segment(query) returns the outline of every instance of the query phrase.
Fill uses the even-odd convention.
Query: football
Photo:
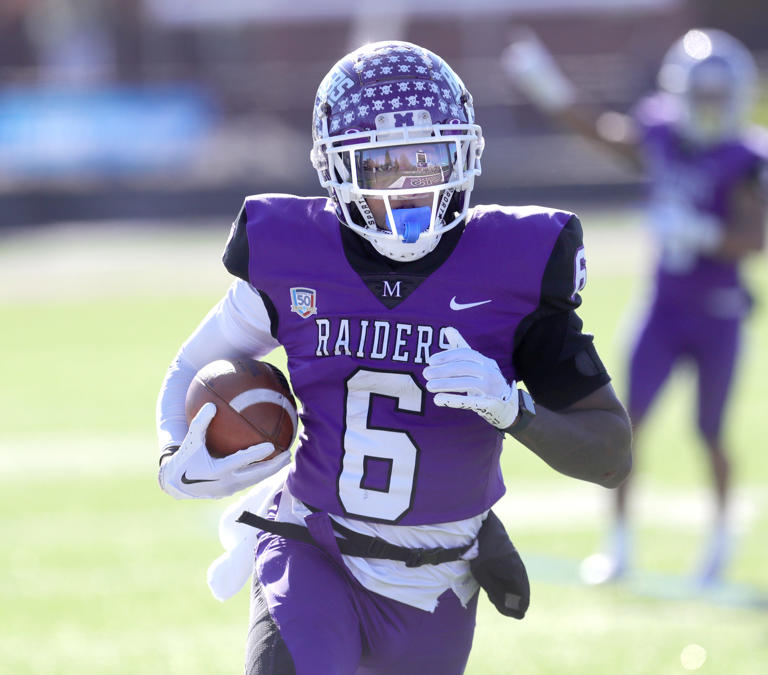
[[[201,368],[196,374],[187,391],[185,406],[186,419],[189,423],[205,403],[212,402],[216,405],[217,411],[207,430],[206,446],[213,457],[223,457],[256,444],[270,441],[275,447],[275,452],[265,459],[269,459],[289,448],[296,436],[298,419],[296,404],[286,377],[279,369],[268,363],[253,359],[241,358],[214,361]]]

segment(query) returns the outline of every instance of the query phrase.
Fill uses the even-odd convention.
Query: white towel
[[[250,577],[253,567],[253,554],[259,529],[235,521],[245,509],[265,518],[273,502],[275,493],[281,489],[286,479],[290,464],[273,475],[254,486],[238,500],[227,507],[220,517],[218,530],[219,540],[226,551],[211,563],[207,571],[207,583],[214,597],[223,602],[237,593],[245,584]]]

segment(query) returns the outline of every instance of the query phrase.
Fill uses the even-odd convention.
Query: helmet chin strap
[[[421,259],[435,249],[441,238],[441,233],[436,233],[432,232],[422,236],[414,243],[406,243],[402,241],[391,239],[386,240],[362,234],[360,235],[368,240],[377,252],[390,259],[401,262],[406,262]]]
[[[356,231],[371,243],[378,253],[393,260],[404,262],[420,259],[435,249],[441,238],[442,232],[435,231],[436,227],[430,230],[430,224],[432,216],[432,208],[427,206],[395,209],[389,209],[387,216],[387,223],[391,231],[396,233],[396,237],[380,235],[374,216],[364,198],[358,198],[353,201],[365,222],[366,232]],[[455,191],[453,188],[443,191],[435,215],[435,224],[445,224],[445,215]],[[344,209],[346,218],[350,218],[348,210]],[[394,228],[390,218],[389,212],[394,220]]]

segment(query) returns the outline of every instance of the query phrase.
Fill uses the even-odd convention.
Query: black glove
[[[478,533],[478,542],[479,552],[477,557],[469,562],[474,577],[487,593],[489,598],[500,613],[519,619],[523,618],[529,606],[530,600],[530,586],[524,563],[510,539],[502,523],[491,510]]]

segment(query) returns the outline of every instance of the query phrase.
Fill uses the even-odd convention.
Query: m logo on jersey
[[[382,297],[394,297],[401,298],[401,281],[396,281],[392,286],[388,280],[383,280],[383,290]]]
[[[291,311],[296,313],[302,318],[307,318],[317,313],[316,296],[316,292],[314,289],[299,287],[294,287],[290,289],[291,299]]]

